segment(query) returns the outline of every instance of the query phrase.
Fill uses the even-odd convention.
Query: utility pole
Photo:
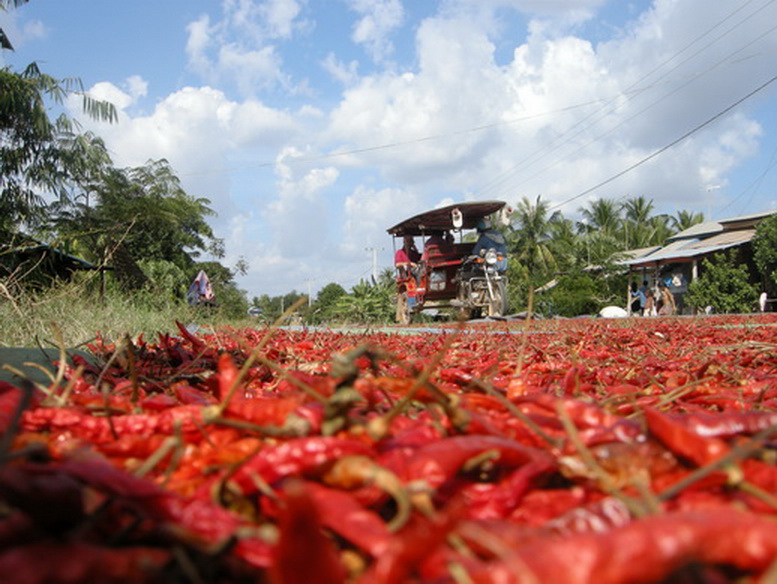
[[[378,279],[377,260],[377,256],[378,248],[372,247],[366,247],[365,250],[372,253],[372,272],[373,282],[377,283]]]
[[[706,192],[708,193],[707,202],[707,206],[708,216],[704,219],[707,221],[713,221],[712,215],[710,199],[711,195],[708,195],[716,190],[722,189],[722,185],[708,185],[706,188]]]

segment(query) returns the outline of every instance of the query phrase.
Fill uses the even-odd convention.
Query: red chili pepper
[[[726,566],[757,576],[767,569],[777,556],[777,522],[770,517],[725,508],[712,510],[676,513],[648,517],[602,534],[585,534],[535,541],[524,547],[512,550],[510,555],[483,566],[480,572],[469,571],[468,575],[474,583],[506,583],[539,582],[546,584],[621,584],[625,582],[660,582],[679,569],[695,563]]]
[[[10,548],[0,552],[0,572],[17,584],[29,584],[51,582],[62,584],[78,584],[86,582],[98,582],[108,584],[137,584],[158,582],[163,576],[163,569],[172,557],[170,550],[145,547],[109,548],[90,543],[66,541],[43,541]]]
[[[456,524],[459,511],[457,505],[449,505],[445,512],[430,518],[414,515],[409,524],[392,539],[388,549],[380,555],[365,574],[357,581],[361,584],[401,584],[412,581],[411,576],[418,573],[422,566],[444,541]]]
[[[181,322],[176,320],[175,323],[181,334],[185,339],[191,343],[193,348],[195,352],[199,353],[205,350],[209,346],[200,339],[196,337],[191,333],[188,330]]]
[[[157,414],[148,413],[138,414],[114,415],[109,418],[105,416],[96,417],[72,408],[40,408],[25,412],[22,427],[29,431],[67,431],[73,435],[84,439],[94,444],[103,444],[127,434],[134,436],[147,437],[159,434],[167,436],[171,435],[178,429],[185,435],[201,436],[204,423],[201,406],[186,405],[168,408]]]
[[[509,439],[491,436],[474,436],[459,436],[443,439],[420,448],[415,454],[406,469],[397,471],[406,481],[423,480],[432,488],[437,488],[457,474],[465,462],[486,451],[494,451],[496,455],[496,462],[504,468],[513,468],[533,462],[542,465],[554,465],[553,458],[547,453],[541,450],[525,446]]]
[[[76,525],[84,516],[84,504],[81,486],[74,478],[49,465],[28,463],[30,464],[7,465],[0,470],[0,496],[6,504],[23,512],[40,528],[51,534],[60,534]]]
[[[4,434],[12,429],[10,427],[16,416],[20,415],[23,410],[38,407],[44,395],[39,391],[30,387],[26,389],[22,389],[3,381],[0,381],[0,434]]]
[[[283,443],[265,448],[240,468],[230,480],[240,487],[244,495],[258,491],[252,474],[257,474],[267,483],[272,485],[282,478],[290,476],[298,477],[315,476],[319,474],[340,457],[352,454],[373,455],[372,449],[363,442],[351,439],[331,437],[315,436],[288,440]]]
[[[715,461],[727,454],[730,450],[729,446],[723,441],[713,437],[702,436],[668,416],[654,409],[645,409],[644,412],[650,433],[660,440],[670,451],[694,463],[699,466],[703,466]]]
[[[464,487],[460,492],[466,502],[466,516],[475,519],[494,519],[507,517],[520,502],[525,494],[531,489],[538,478],[556,467],[550,460],[532,461],[512,472],[504,479],[495,483],[471,483]]]
[[[269,570],[271,579],[274,584],[341,584],[345,579],[345,573],[332,542],[323,535],[318,507],[302,482],[292,481],[284,487],[283,504],[279,523],[280,538],[273,554],[273,563]]]
[[[324,487],[314,483],[308,483],[304,486],[317,507],[322,524],[350,542],[356,547],[364,550],[374,557],[378,557],[385,552],[390,543],[391,535],[385,522],[374,512],[365,508],[348,492]]]
[[[742,434],[751,435],[777,424],[777,411],[764,410],[743,412],[729,411],[715,414],[701,411],[691,414],[669,416],[675,421],[681,424],[696,434],[702,436],[727,438]]]

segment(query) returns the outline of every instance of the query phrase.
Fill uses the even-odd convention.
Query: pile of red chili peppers
[[[179,324],[180,335],[95,342],[90,348],[102,364],[98,367],[77,359],[46,386],[0,384],[0,571],[4,582],[266,582],[274,584],[341,583],[521,583],[776,582],[777,566],[777,316],[742,317],[563,321],[502,324],[428,332],[400,329],[393,333],[274,329],[191,332]]]

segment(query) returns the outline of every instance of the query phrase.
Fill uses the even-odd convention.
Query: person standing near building
[[[676,306],[674,296],[664,281],[659,282],[659,299],[660,304],[659,315],[673,315],[676,311]]]
[[[646,299],[643,288],[638,288],[636,282],[632,282],[630,292],[631,301],[630,306],[630,311],[632,315],[643,315],[646,303]]]

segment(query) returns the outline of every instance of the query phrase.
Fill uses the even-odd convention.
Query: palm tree
[[[602,265],[608,262],[616,252],[624,250],[627,246],[621,235],[621,228],[620,205],[613,199],[599,199],[590,202],[588,207],[579,209],[582,218],[577,224],[578,231],[582,237],[585,244],[586,257],[588,265]]]
[[[528,310],[531,315],[533,307],[533,281],[540,276],[549,274],[556,265],[556,261],[550,245],[550,223],[548,219],[548,205],[539,195],[533,204],[526,196],[521,200],[512,216],[513,221],[512,226],[515,235],[511,242],[511,252],[518,261],[522,262],[526,269],[530,280],[528,288]]]
[[[28,0],[0,0],[0,10],[5,11],[13,4],[15,8],[21,5],[27,3]],[[8,50],[13,50],[13,47],[9,40],[2,29],[0,27],[0,48]]]
[[[599,231],[607,235],[617,235],[621,223],[620,208],[617,202],[613,199],[598,199],[590,202],[588,208],[581,208],[580,212],[584,220],[584,229],[587,234],[592,230]]]
[[[652,200],[648,201],[644,196],[638,196],[626,200],[622,205],[622,209],[625,213],[625,218],[635,223],[643,223],[647,222],[651,215],[654,205]]]
[[[651,231],[651,235],[647,242],[647,245],[659,246],[664,244],[668,238],[672,236],[675,232],[672,227],[672,217],[667,214],[659,214],[651,217],[649,223]]]
[[[649,222],[654,205],[652,200],[648,201],[644,196],[639,196],[628,199],[620,206],[625,215],[622,222],[623,230],[623,237],[627,249],[646,247],[652,235],[652,231]]]
[[[575,226],[573,221],[564,217],[560,211],[555,211],[548,221],[548,227],[549,239],[548,244],[556,263],[557,271],[566,271],[572,269],[582,256],[578,252],[578,250],[581,240],[575,231]]]
[[[671,218],[672,222],[672,227],[678,232],[684,231],[692,226],[704,222],[704,217],[703,213],[684,210],[679,210],[676,215],[677,216]]]

